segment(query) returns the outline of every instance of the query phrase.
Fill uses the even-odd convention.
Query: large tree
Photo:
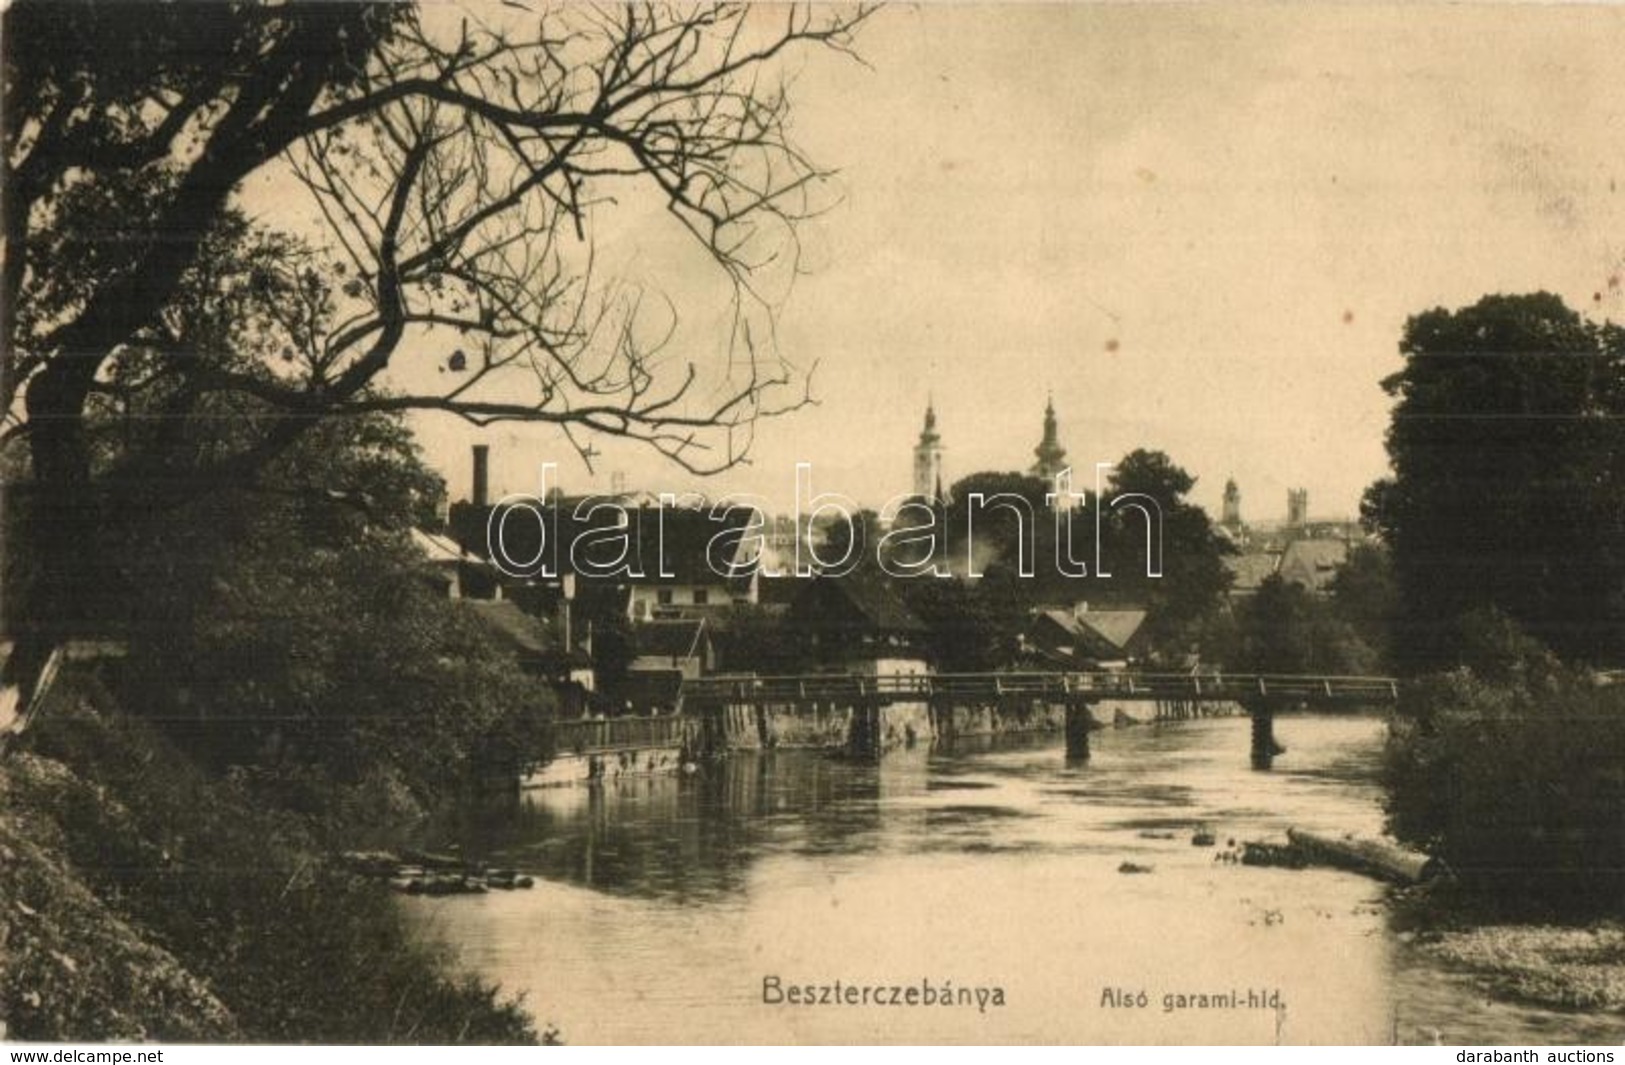
[[[87,587],[94,536],[130,507],[166,504],[253,476],[315,425],[332,417],[423,409],[448,411],[480,424],[510,419],[558,424],[583,448],[592,432],[637,438],[693,470],[722,469],[741,458],[756,417],[799,402],[798,374],[770,345],[776,282],[794,272],[795,224],[827,203],[823,173],[789,140],[783,62],[803,47],[846,48],[862,9],[621,6],[533,10],[515,1],[463,10],[390,4],[113,4],[19,0],[4,12],[4,258],[0,265],[0,395],[8,440],[26,440],[41,593],[32,616],[69,624]],[[662,205],[733,294],[733,326],[700,353],[674,352],[675,307],[604,275],[592,238],[628,203]],[[218,357],[182,301],[212,298],[200,275],[222,269],[210,252],[251,180],[304,189],[323,221],[315,234],[259,234],[228,263],[259,333],[250,359]],[[237,422],[225,445],[187,454],[179,475],[172,435],[156,431],[106,449],[95,438],[102,406],[142,402],[159,393],[168,425],[227,415]],[[152,468],[169,471],[155,492]]]
[[[1153,647],[1171,657],[1196,649],[1202,631],[1222,605],[1231,580],[1221,558],[1231,548],[1216,534],[1207,513],[1187,499],[1197,480],[1163,452],[1137,448],[1115,464],[1106,495],[1107,511],[1100,541],[1110,574],[1101,597],[1111,602],[1140,605],[1148,609],[1148,636]],[[1129,505],[1138,500],[1150,500],[1143,511]],[[1147,512],[1155,516],[1149,541]],[[1160,566],[1160,575],[1152,576],[1153,560]]]
[[[1457,620],[1464,614],[1494,607],[1563,655],[1585,659],[1617,658],[1625,644],[1625,335],[1616,325],[1588,322],[1550,293],[1515,296],[1490,296],[1456,312],[1438,308],[1411,318],[1400,345],[1407,365],[1383,384],[1397,400],[1387,441],[1394,476],[1368,490],[1364,512],[1390,545],[1401,601],[1396,653],[1410,669],[1448,665],[1456,661]]]

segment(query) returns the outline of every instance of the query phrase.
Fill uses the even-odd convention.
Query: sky
[[[1199,479],[1191,497],[1217,514],[1225,479],[1235,477],[1249,521],[1283,518],[1288,488],[1307,488],[1314,517],[1354,515],[1362,489],[1387,469],[1383,443],[1390,402],[1378,383],[1402,365],[1396,348],[1407,316],[1436,306],[1463,307],[1487,293],[1551,290],[1595,318],[1622,316],[1625,210],[1625,9],[1552,5],[934,5],[885,8],[857,38],[862,63],[830,54],[796,62],[794,137],[819,164],[839,170],[840,204],[802,229],[805,269],[777,313],[780,351],[814,373],[815,406],[760,425],[750,464],[702,483],[638,450],[604,441],[592,475],[552,431],[531,426],[475,430],[442,416],[418,418],[419,436],[457,498],[468,495],[470,443],[491,444],[497,491],[534,491],[541,462],[553,461],[566,491],[607,490],[614,470],[648,491],[753,492],[789,511],[797,461],[814,463],[815,486],[875,504],[910,489],[911,453],[928,399],[935,402],[949,481],[976,471],[1028,468],[1051,394],[1070,461],[1083,470],[1141,447],[1163,450]],[[721,321],[658,213],[629,207],[602,234],[607,260],[623,263],[686,309],[681,345],[690,358],[715,358]]]

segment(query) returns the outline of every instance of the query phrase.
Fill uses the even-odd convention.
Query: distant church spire
[[[940,499],[944,448],[937,430],[933,399],[929,400],[920,437],[914,449],[913,484],[913,495],[929,499]]]
[[[1241,494],[1238,486],[1233,477],[1227,480],[1224,488],[1223,501],[1222,524],[1233,529],[1239,529],[1242,524],[1241,509]]]
[[[1066,467],[1065,459],[1066,451],[1059,443],[1057,420],[1051,395],[1046,405],[1042,440],[1034,450],[1037,462],[1031,469],[1032,474],[1048,481]]]

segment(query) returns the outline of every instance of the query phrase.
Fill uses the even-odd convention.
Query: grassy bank
[[[488,986],[454,975],[445,958],[414,938],[389,895],[333,866],[327,858],[337,826],[271,806],[245,780],[206,775],[152,729],[126,717],[93,677],[75,676],[58,685],[48,712],[0,767],[0,1017],[10,1038],[37,1040],[173,1040],[352,1043],[532,1043],[538,1034],[523,1008]]]

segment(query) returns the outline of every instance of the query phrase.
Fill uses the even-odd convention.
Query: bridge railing
[[[666,715],[564,720],[554,721],[550,727],[555,751],[560,754],[596,752],[648,747],[679,746],[684,741],[689,721],[679,716]]]
[[[1220,701],[1261,697],[1310,701],[1393,701],[1397,696],[1397,682],[1393,678],[1373,676],[1304,675],[1086,671],[1082,672],[918,674],[902,675],[814,674],[790,676],[726,675],[685,681],[683,691],[685,699],[713,702],[758,702],[866,698],[994,698],[1006,696],[1172,699]]]

